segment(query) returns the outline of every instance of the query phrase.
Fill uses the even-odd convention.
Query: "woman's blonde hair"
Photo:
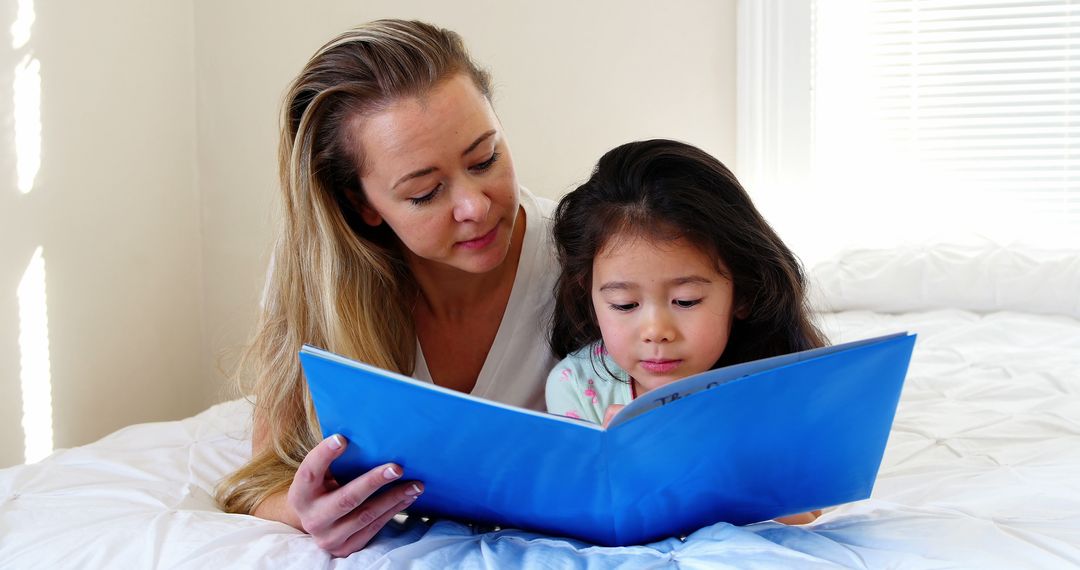
[[[224,479],[217,488],[217,502],[226,512],[251,513],[266,497],[288,488],[302,459],[322,438],[298,357],[299,348],[307,343],[390,370],[411,375],[415,359],[415,336],[411,311],[416,289],[393,234],[385,225],[373,228],[363,223],[356,206],[365,200],[360,178],[365,158],[355,137],[356,121],[403,98],[422,96],[442,80],[465,73],[484,96],[491,98],[490,77],[472,61],[460,37],[454,32],[416,21],[378,20],[345,32],[319,49],[291,85],[283,103],[279,163],[283,204],[281,221],[263,307],[254,337],[241,359],[236,377],[242,393],[255,395],[255,417],[264,436],[264,446],[248,463]]]

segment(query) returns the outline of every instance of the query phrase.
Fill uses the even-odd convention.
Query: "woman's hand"
[[[342,454],[347,444],[343,436],[335,435],[324,440],[309,452],[299,467],[287,494],[287,504],[297,514],[302,529],[312,535],[317,545],[336,557],[344,557],[363,548],[390,519],[413,503],[423,490],[422,485],[416,482],[402,482],[391,486],[377,496],[372,496],[382,488],[401,478],[403,471],[397,464],[386,464],[371,470],[343,486],[339,486],[328,470],[332,461]]]

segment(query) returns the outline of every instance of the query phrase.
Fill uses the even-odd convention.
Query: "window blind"
[[[864,192],[869,185],[912,196],[930,209],[944,203],[974,215],[981,228],[1024,223],[1029,230],[1052,228],[1080,236],[1080,10],[1073,1],[1018,1],[876,0],[865,2],[815,1],[811,7],[812,164],[820,187],[832,186],[852,194]]]

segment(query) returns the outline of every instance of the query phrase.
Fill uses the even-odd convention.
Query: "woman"
[[[422,482],[407,481],[400,465],[385,464],[339,488],[327,469],[348,443],[336,435],[322,441],[296,352],[306,343],[463,392],[537,410],[543,408],[543,377],[555,361],[543,338],[556,269],[546,220],[554,205],[518,186],[508,143],[490,103],[490,78],[471,61],[458,35],[420,22],[382,20],[358,27],[332,40],[316,53],[295,80],[285,99],[279,161],[284,202],[283,217],[262,316],[242,367],[255,398],[252,460],[221,483],[217,497],[225,510],[282,521],[311,534],[328,552],[341,557],[364,547],[385,523],[423,492]]]

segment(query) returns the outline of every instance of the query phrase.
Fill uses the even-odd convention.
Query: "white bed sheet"
[[[701,530],[682,542],[675,538],[642,547],[606,548],[513,530],[485,533],[451,521],[392,523],[368,548],[346,559],[330,559],[309,537],[282,524],[219,512],[210,496],[216,480],[243,462],[248,453],[250,408],[243,400],[224,403],[183,421],[130,426],[90,445],[58,452],[39,463],[0,471],[0,568],[91,567],[223,568],[228,567],[318,568],[356,567],[475,568],[609,568],[618,567],[743,568],[1061,568],[1080,567],[1080,321],[1070,316],[1001,311],[983,314],[962,310],[926,310],[892,314],[847,310],[823,315],[824,326],[834,343],[901,330],[917,332],[920,337],[872,499],[831,509],[813,524],[798,528],[769,523],[737,527],[721,523]]]

